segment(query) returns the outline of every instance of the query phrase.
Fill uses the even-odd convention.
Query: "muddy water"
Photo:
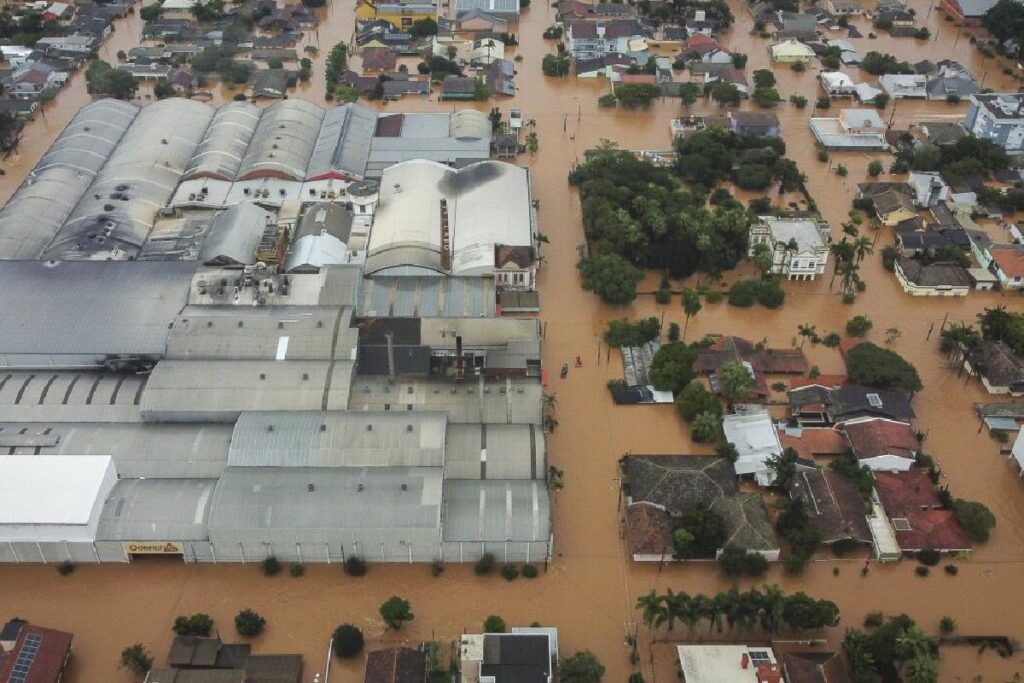
[[[475,578],[467,568],[449,567],[442,578],[432,579],[424,566],[373,566],[364,580],[346,579],[337,567],[310,567],[304,578],[263,578],[256,567],[141,563],[128,567],[80,567],[73,576],[61,579],[51,567],[0,567],[0,616],[18,615],[77,633],[70,683],[129,680],[115,668],[120,648],[139,639],[147,644],[162,665],[174,615],[202,610],[213,614],[225,638],[233,637],[230,620],[237,610],[250,606],[267,616],[268,630],[256,643],[261,652],[302,652],[306,658],[306,681],[322,668],[330,629],[345,620],[361,625],[377,645],[383,634],[376,607],[393,593],[410,599],[417,619],[391,640],[451,639],[464,630],[475,630],[489,613],[499,613],[511,624],[540,623],[559,626],[564,651],[591,648],[605,661],[608,681],[624,681],[630,669],[622,638],[635,618],[634,599],[651,588],[712,592],[728,587],[714,566],[639,567],[625,560],[617,504],[617,459],[624,453],[700,453],[670,407],[613,407],[604,385],[622,372],[617,358],[597,346],[600,332],[611,318],[664,315],[666,323],[683,320],[679,299],[660,307],[648,295],[626,308],[611,309],[580,289],[573,264],[582,235],[578,200],[566,184],[566,172],[588,147],[607,137],[629,148],[665,148],[669,145],[668,119],[680,112],[675,101],[660,102],[647,112],[598,111],[595,99],[607,89],[607,83],[545,79],[539,61],[548,48],[539,36],[555,12],[538,1],[525,14],[520,29],[519,97],[500,106],[520,106],[537,124],[541,153],[519,160],[531,167],[543,231],[551,239],[540,281],[547,332],[544,361],[552,368],[580,354],[585,366],[554,382],[560,425],[549,443],[552,463],[565,471],[566,488],[554,498],[556,557],[547,573],[535,581]],[[984,500],[997,514],[999,525],[990,544],[977,550],[955,578],[939,572],[924,580],[913,575],[913,563],[874,568],[863,578],[856,561],[814,563],[799,580],[773,569],[767,580],[838,602],[846,625],[857,625],[869,610],[906,611],[933,633],[942,614],[956,617],[962,633],[1006,633],[1024,641],[1024,600],[1017,586],[1024,561],[1024,485],[979,428],[970,404],[988,398],[947,370],[928,332],[944,320],[971,320],[983,307],[1001,303],[1019,307],[1019,300],[995,294],[973,294],[964,301],[919,301],[903,294],[875,256],[861,268],[869,289],[850,307],[828,290],[828,281],[787,284],[787,304],[779,311],[733,309],[724,304],[708,305],[690,322],[689,338],[709,333],[739,334],[776,345],[790,344],[800,323],[814,323],[821,333],[841,329],[848,317],[861,312],[875,320],[871,339],[880,342],[887,327],[898,327],[902,334],[893,347],[917,365],[926,386],[915,401],[921,427],[929,432],[925,448],[940,461],[954,494]],[[856,186],[874,155],[851,153],[835,156],[851,170],[846,179],[831,174],[816,160],[807,122],[810,112],[785,105],[778,109],[791,155],[809,175],[809,188],[827,219],[836,227],[846,216]],[[984,60],[934,11],[928,23],[937,40],[888,39],[854,41],[862,54],[876,48],[909,59],[956,57],[986,76],[986,86],[1008,85],[993,60]],[[8,194],[86,98],[80,74],[41,118],[28,127],[20,158],[12,161],[0,186]],[[959,648],[946,654],[943,681],[1006,680],[1024,664]],[[351,36],[353,0],[339,0],[323,10],[325,20],[311,40],[320,46],[314,77],[298,94],[322,103],[322,63],[331,44]],[[748,71],[768,65],[767,42],[749,35],[751,17],[739,3],[733,3],[738,22],[724,42],[750,56]],[[671,650],[664,644],[650,650],[647,630],[641,627],[644,672],[648,680],[675,681]],[[801,74],[779,69],[780,92],[817,98],[816,70]],[[963,112],[965,105],[899,103],[895,119],[902,126],[923,115]],[[104,51],[108,58],[132,45],[138,19],[124,21]],[[836,351],[810,345],[804,349],[825,374],[843,371]],[[448,110],[463,106],[410,100],[386,106],[394,110]],[[358,681],[359,665],[332,668],[332,680]],[[928,13],[924,0],[912,0],[921,17]],[[879,233],[879,249],[892,238],[884,231]],[[695,111],[713,111],[716,107],[699,104]]]

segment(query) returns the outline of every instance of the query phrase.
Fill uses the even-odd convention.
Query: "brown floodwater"
[[[542,77],[539,60],[551,48],[539,35],[554,18],[554,9],[537,1],[524,14],[520,27],[519,95],[513,100],[473,104],[480,108],[518,106],[536,123],[541,152],[518,162],[531,167],[542,232],[549,236],[540,284],[546,328],[545,363],[552,368],[580,354],[585,365],[550,386],[558,397],[558,428],[549,441],[550,462],[565,471],[565,489],[554,496],[555,557],[546,573],[534,581],[475,577],[467,567],[449,566],[441,578],[432,578],[426,566],[372,566],[365,579],[346,578],[336,566],[310,566],[304,578],[264,578],[255,566],[194,566],[154,561],[124,566],[82,566],[66,579],[47,566],[0,566],[0,617],[17,615],[77,634],[68,683],[86,683],[130,680],[116,665],[121,647],[142,640],[163,664],[174,616],[202,610],[214,616],[224,638],[233,638],[232,616],[247,606],[267,616],[268,628],[255,644],[260,652],[300,652],[306,657],[306,681],[323,669],[327,639],[335,625],[349,621],[362,626],[373,643],[446,639],[478,629],[486,616],[498,612],[509,623],[558,625],[563,652],[592,648],[608,667],[607,680],[622,682],[631,671],[623,639],[636,620],[635,599],[652,588],[712,592],[729,587],[714,565],[645,566],[628,562],[622,542],[616,461],[625,453],[701,453],[671,407],[615,407],[604,384],[621,373],[621,363],[597,344],[608,319],[664,314],[666,323],[684,321],[678,296],[666,307],[643,295],[632,307],[610,308],[580,289],[574,265],[583,238],[578,199],[565,180],[570,165],[604,137],[626,148],[665,149],[670,144],[668,119],[681,113],[676,100],[666,100],[640,112],[598,110],[596,100],[609,84]],[[1020,299],[996,293],[974,293],[962,300],[919,300],[903,294],[876,254],[862,265],[868,288],[853,305],[843,305],[827,282],[786,283],[787,302],[779,311],[730,309],[725,303],[707,306],[690,322],[689,339],[708,333],[736,334],[778,345],[792,344],[799,323],[815,323],[820,333],[841,329],[848,318],[862,312],[875,321],[869,339],[881,342],[887,328],[898,327],[902,334],[893,347],[917,365],[926,388],[914,399],[920,427],[928,433],[925,449],[937,458],[955,495],[985,501],[999,521],[990,543],[977,549],[955,578],[936,571],[928,578],[915,577],[912,562],[874,568],[862,578],[859,561],[822,559],[796,579],[774,567],[765,580],[837,602],[843,615],[841,627],[825,634],[835,645],[844,625],[859,625],[867,611],[906,612],[933,634],[942,615],[954,616],[964,634],[1005,634],[1024,641],[1024,596],[1018,588],[1024,558],[1024,483],[980,427],[971,403],[992,399],[948,370],[936,347],[937,329],[944,319],[971,321],[986,305],[1020,306]],[[832,174],[817,160],[807,122],[811,112],[784,105],[778,108],[790,154],[809,176],[808,188],[837,235],[870,159],[887,155],[852,153],[833,155],[851,171],[845,179]],[[862,54],[874,48],[912,60],[954,57],[965,62],[991,87],[1013,87],[996,59],[985,60],[935,11],[928,18],[933,40],[866,38],[853,41]],[[25,133],[19,156],[5,161],[0,196],[7,197],[87,97],[80,73]],[[354,0],[337,0],[321,11],[324,21],[310,40],[320,48],[312,80],[295,94],[323,104],[323,59],[332,44],[352,37]],[[943,652],[943,681],[1007,681],[1024,664],[956,647]],[[767,41],[750,35],[751,19],[743,4],[733,1],[737,24],[724,39],[729,48],[749,54],[748,71],[768,66]],[[676,681],[672,649],[663,643],[652,647],[646,628],[641,626],[642,671],[649,680]],[[417,619],[399,633],[384,635],[376,607],[393,593],[410,599]],[[895,119],[898,126],[937,115],[963,114],[966,105],[900,102]],[[815,67],[802,74],[777,69],[780,93],[818,97]],[[108,58],[134,44],[141,23],[134,15],[123,21],[101,53]],[[804,350],[823,373],[843,372],[838,351],[808,345]],[[446,111],[466,105],[409,99],[384,106],[393,110]],[[332,681],[359,681],[360,665],[332,666]],[[925,0],[910,1],[922,18],[929,12]],[[878,249],[893,239],[885,229],[878,233]],[[215,102],[231,98],[231,90],[216,90]],[[655,288],[658,277],[652,273],[644,289]],[[717,109],[701,102],[695,112]],[[856,23],[867,36],[866,19]],[[730,282],[749,270],[727,275]]]

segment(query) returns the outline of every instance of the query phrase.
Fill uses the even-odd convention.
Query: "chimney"
[[[393,332],[388,331],[386,334],[388,366],[389,379],[393,381],[395,377],[394,345],[393,342]]]
[[[447,200],[443,197],[440,201],[440,220],[441,266],[444,271],[450,272],[452,267],[452,263],[450,233]]]
[[[781,683],[782,679],[781,671],[778,664],[760,664],[757,669],[757,679],[758,683]]]
[[[464,365],[462,341],[461,335],[456,335],[456,380],[461,382],[464,377]]]
[[[749,657],[748,653],[744,652],[741,656],[741,666],[744,670],[748,669],[749,663]]]

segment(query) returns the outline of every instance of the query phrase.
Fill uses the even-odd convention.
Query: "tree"
[[[643,271],[616,254],[606,254],[591,260],[585,259],[581,261],[579,266],[583,279],[583,288],[596,292],[606,303],[619,304],[628,304],[636,298],[636,286],[643,278]]]
[[[802,349],[806,341],[811,339],[812,343],[818,343],[818,336],[816,332],[816,326],[808,323],[798,325],[798,335],[802,338],[800,348]]]
[[[153,91],[154,96],[159,100],[174,96],[175,92],[173,86],[166,81],[166,79],[159,79],[155,85]]]
[[[197,613],[190,616],[178,616],[175,620],[172,629],[176,635],[183,636],[199,636],[208,637],[213,627],[213,620],[208,614],[202,613]]]
[[[644,108],[648,108],[653,100],[662,95],[661,89],[657,85],[651,84],[627,84],[618,86],[615,90],[614,94],[618,103],[622,106],[629,109]]]
[[[367,570],[366,562],[360,558],[354,555],[351,555],[345,561],[343,566],[345,574],[355,577],[360,577],[365,575]]]
[[[159,18],[162,12],[162,7],[160,3],[155,3],[142,8],[139,12],[139,15],[142,20],[146,22],[154,21]]]
[[[438,26],[436,21],[431,17],[427,17],[413,21],[409,32],[415,37],[422,37],[436,35],[438,31]]]
[[[312,72],[312,63],[311,59],[305,57],[300,60],[300,68],[298,74],[299,81],[306,82],[310,80]]]
[[[698,559],[713,558],[727,538],[724,520],[717,512],[709,507],[696,507],[682,514],[673,536],[675,555],[683,559]]]
[[[759,87],[754,90],[751,99],[761,107],[772,107],[783,100],[776,89],[772,87]]]
[[[755,385],[754,380],[746,366],[739,362],[728,362],[719,367],[716,374],[722,388],[722,392],[729,403],[736,403],[746,399]]]
[[[635,608],[642,611],[642,620],[650,627],[660,626],[666,618],[667,614],[666,608],[663,604],[663,598],[657,594],[655,590],[651,589],[648,594],[643,595],[639,597]]]
[[[680,393],[695,378],[691,367],[697,356],[697,350],[680,343],[672,343],[661,346],[655,354],[649,373],[649,378],[656,389],[663,391],[670,391],[676,394]]]
[[[971,540],[977,542],[985,542],[989,540],[991,531],[996,525],[996,519],[989,509],[983,504],[979,502],[956,499],[953,505],[954,514]]]
[[[326,59],[324,68],[326,87],[326,91],[330,93],[334,91],[347,67],[347,45],[343,42],[339,42],[333,46]]]
[[[489,615],[483,623],[483,633],[504,633],[506,630],[506,624],[502,617],[498,615]]]
[[[691,432],[691,437],[694,442],[699,443],[706,443],[711,442],[717,439],[720,428],[720,415],[709,411],[698,414],[692,423]]]
[[[576,653],[570,657],[561,660],[558,673],[559,680],[563,683],[600,683],[606,669],[595,655],[587,649]]]
[[[258,636],[264,629],[266,622],[263,617],[252,609],[247,608],[240,611],[235,618],[235,624],[236,630],[241,636],[248,637]]]
[[[1021,47],[1024,42],[1024,7],[1013,0],[1000,0],[990,8],[982,18],[982,26],[988,30],[995,38],[1004,43],[1011,41],[1016,43],[1018,55]]]
[[[682,303],[685,315],[685,319],[683,333],[683,338],[685,341],[686,332],[691,318],[696,315],[702,310],[702,306],[699,295],[696,291],[688,288],[683,290],[682,295]]]
[[[870,342],[861,342],[847,352],[847,370],[850,377],[855,383],[878,388],[897,388],[912,393],[921,390],[922,384],[916,368],[897,353],[891,350],[882,348]]]
[[[136,675],[140,675],[147,672],[152,668],[153,658],[151,654],[142,643],[136,643],[123,649],[121,653],[119,668],[125,669]]]
[[[790,486],[796,477],[797,471],[797,462],[800,456],[795,449],[789,447],[784,449],[782,453],[771,456],[766,463],[773,474],[773,485],[783,490],[788,492]]]
[[[732,55],[732,59],[733,67],[740,70],[744,69],[746,65],[748,60],[748,56],[744,53],[734,52]]]
[[[333,650],[336,656],[340,658],[349,658],[354,657],[360,653],[364,646],[364,637],[362,631],[357,627],[351,624],[345,624],[339,625],[332,634]]]
[[[871,320],[867,316],[861,315],[856,315],[847,321],[845,329],[847,334],[852,337],[862,337],[872,328],[873,324]]]
[[[110,64],[102,60],[95,60],[86,71],[87,88],[90,93],[112,97],[118,99],[127,99],[135,94],[138,87],[137,81],[131,73],[125,70],[112,68]]]
[[[754,577],[762,576],[767,571],[768,563],[764,556],[759,553],[751,552],[733,545],[727,545],[720,554],[718,559],[720,567],[727,576],[733,577],[743,575]]]
[[[916,655],[905,663],[903,681],[906,683],[937,683],[939,679],[939,663],[937,659],[929,654],[921,653]]]
[[[379,612],[383,619],[385,624],[386,630],[399,630],[405,622],[413,620],[414,616],[411,611],[410,602],[396,596],[392,596],[380,606]]]
[[[719,82],[714,85],[710,91],[711,98],[721,106],[739,106],[741,99],[741,94],[737,87],[731,83]]]
[[[678,91],[681,102],[684,106],[688,108],[695,104],[702,91],[698,84],[690,82],[686,82],[679,85]]]
[[[530,154],[536,154],[539,150],[539,139],[536,131],[531,131],[526,134],[525,139],[527,150]]]
[[[890,100],[890,95],[886,93],[880,93],[873,99],[876,108],[884,110],[887,106]]]
[[[940,633],[944,635],[949,635],[956,631],[957,625],[955,619],[949,616],[944,616],[940,619],[939,626]]]
[[[682,418],[688,422],[692,422],[701,414],[710,412],[720,416],[723,409],[718,398],[706,389],[702,383],[692,380],[678,395],[676,401],[677,410]]]
[[[879,176],[882,172],[884,168],[883,163],[879,160],[876,159],[871,161],[868,166],[868,173],[871,177],[875,177]]]
[[[754,247],[751,259],[760,275],[762,280],[770,273],[774,264],[774,255],[770,247],[766,244],[762,243],[757,243]]]
[[[548,54],[543,57],[542,62],[542,70],[545,76],[561,77],[568,75],[570,66],[570,61],[568,57],[562,55]]]
[[[769,88],[776,85],[776,79],[772,71],[768,69],[758,69],[753,72],[753,80],[756,88]]]

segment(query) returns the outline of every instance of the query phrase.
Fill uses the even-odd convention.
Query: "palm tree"
[[[829,289],[831,289],[837,275],[840,274],[841,266],[845,263],[853,261],[855,257],[856,249],[852,243],[844,236],[840,242],[833,243],[830,247],[830,253],[834,256],[836,263],[833,273],[832,279],[830,280]]]
[[[543,397],[543,406],[544,410],[553,412],[557,406],[557,396],[554,394],[544,392]]]
[[[642,610],[642,619],[650,628],[654,628],[656,623],[660,625],[664,618],[665,609],[662,605],[662,597],[658,595],[654,589],[651,589],[649,593],[638,598],[635,609]]]
[[[682,338],[685,342],[687,328],[691,318],[701,311],[702,306],[698,292],[691,289],[684,289],[682,293],[682,303],[685,315],[685,320]]]
[[[816,334],[816,326],[808,323],[805,323],[798,326],[798,335],[802,337],[800,348],[802,349],[807,339],[815,338]]]
[[[771,634],[778,634],[784,621],[784,595],[781,589],[776,585],[765,586],[765,591],[762,595],[762,602],[760,612],[760,621],[762,629]]]
[[[854,247],[857,263],[863,261],[865,257],[873,253],[874,249],[874,242],[869,236],[860,236],[854,243]]]

